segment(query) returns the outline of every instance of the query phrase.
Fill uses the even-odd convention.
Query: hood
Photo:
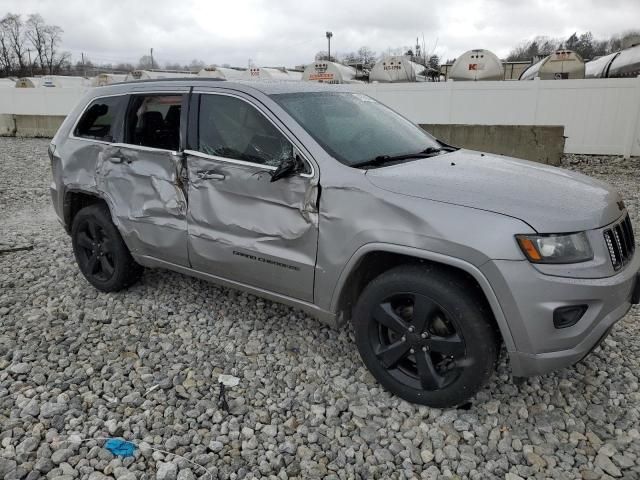
[[[539,233],[560,233],[587,230],[601,227],[614,221],[621,215],[621,197],[612,187],[605,183],[577,173],[537,163],[497,155],[487,154],[462,149],[455,152],[381,168],[368,170],[366,177],[374,186],[395,193],[495,212],[517,218],[527,223]]]

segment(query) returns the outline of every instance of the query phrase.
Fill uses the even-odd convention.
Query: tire
[[[364,363],[380,384],[390,392],[410,402],[438,408],[454,407],[467,401],[486,383],[494,372],[498,351],[498,338],[491,323],[491,316],[472,284],[451,273],[434,268],[408,265],[395,268],[378,276],[365,287],[356,304],[354,315],[354,325],[356,344]]]
[[[117,228],[112,221],[109,209],[103,204],[93,204],[82,209],[77,213],[73,221],[71,232],[72,242],[75,258],[80,270],[87,280],[96,288],[104,292],[112,292],[121,290],[133,284],[141,277],[143,268],[134,261]]]

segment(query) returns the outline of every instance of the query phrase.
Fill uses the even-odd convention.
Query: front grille
[[[635,241],[631,221],[628,213],[623,220],[615,225],[611,228],[604,231],[604,237],[609,253],[614,270],[617,271],[624,267],[632,258],[635,250]]]

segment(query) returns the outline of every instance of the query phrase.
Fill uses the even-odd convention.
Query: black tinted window
[[[219,95],[201,95],[199,112],[198,149],[201,153],[277,167],[284,159],[293,157],[293,146],[280,132],[277,128],[256,109],[244,101],[234,97]]]
[[[179,147],[179,139],[182,95],[135,95],[132,99],[129,107],[126,122],[125,143],[176,151]]]
[[[119,112],[123,97],[117,97],[110,97],[94,100],[85,111],[78,123],[75,130],[74,135],[78,137],[86,138],[105,141],[114,141],[113,126]]]

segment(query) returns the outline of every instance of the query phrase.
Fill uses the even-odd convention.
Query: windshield
[[[391,157],[414,154],[431,148],[435,149],[442,147],[436,140],[421,129],[387,107],[365,95],[356,93],[324,92],[315,93],[274,94],[272,98],[288,112],[326,151],[343,164],[353,166],[381,156]]]

